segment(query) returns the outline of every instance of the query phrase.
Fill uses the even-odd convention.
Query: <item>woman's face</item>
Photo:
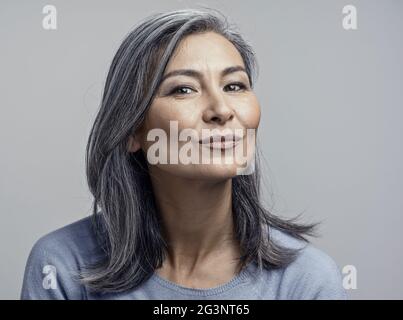
[[[227,179],[237,175],[237,168],[246,167],[245,161],[253,159],[255,136],[251,135],[258,128],[260,117],[260,108],[257,98],[251,88],[242,57],[233,44],[224,37],[214,32],[189,35],[180,42],[166,68],[163,80],[155,95],[144,122],[136,134],[137,145],[141,147],[148,157],[150,169],[154,174],[160,170],[178,176],[197,179]],[[180,141],[177,137],[185,129],[190,129],[192,139]],[[156,139],[159,147],[165,144],[167,159],[167,164],[155,158],[165,154],[161,148],[156,148]],[[225,143],[220,142],[221,136],[230,133]],[[157,138],[161,133],[165,134],[167,139]],[[154,132],[154,136],[146,137],[150,132]],[[237,143],[232,142],[234,133]],[[178,130],[174,132],[176,125]],[[215,134],[215,138],[209,138]]]

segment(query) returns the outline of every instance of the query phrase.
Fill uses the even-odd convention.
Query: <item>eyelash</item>
[[[232,90],[235,92],[241,91],[246,89],[247,87],[243,83],[239,82],[235,82],[227,85],[225,87],[233,85],[239,86],[241,88],[238,90]],[[193,89],[187,86],[177,86],[170,91],[169,95],[177,94],[179,95],[183,95],[180,93],[175,92],[179,89],[187,88],[188,89],[193,90]]]

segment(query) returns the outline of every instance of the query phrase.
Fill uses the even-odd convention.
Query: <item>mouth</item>
[[[224,150],[233,148],[238,144],[239,144],[243,137],[238,135],[232,134],[228,134],[230,135],[215,135],[209,136],[198,141],[200,142],[198,143],[205,147],[212,149],[219,149]]]

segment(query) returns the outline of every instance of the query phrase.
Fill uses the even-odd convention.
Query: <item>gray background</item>
[[[349,264],[356,266],[358,273],[358,289],[349,291],[350,298],[403,298],[402,204],[403,176],[402,112],[403,1],[283,1],[3,1],[0,5],[0,144],[1,148],[0,205],[0,299],[18,299],[26,258],[33,244],[40,236],[90,214],[91,200],[84,174],[84,153],[86,140],[100,101],[103,85],[110,62],[123,38],[139,20],[154,12],[204,5],[219,9],[238,25],[242,33],[255,49],[260,64],[260,73],[256,90],[263,111],[259,135],[267,165],[265,200],[277,214],[290,217],[304,211],[306,221],[322,220],[321,237],[312,241],[331,256],[340,267]],[[42,28],[42,7],[47,4],[54,4],[58,11],[58,30],[48,32]],[[354,4],[358,11],[358,30],[347,31],[342,28],[342,7],[348,4]]]

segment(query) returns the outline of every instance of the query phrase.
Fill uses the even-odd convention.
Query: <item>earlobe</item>
[[[138,151],[141,147],[140,143],[137,138],[133,135],[131,135],[129,136],[128,147],[128,152],[133,152],[133,153]]]

